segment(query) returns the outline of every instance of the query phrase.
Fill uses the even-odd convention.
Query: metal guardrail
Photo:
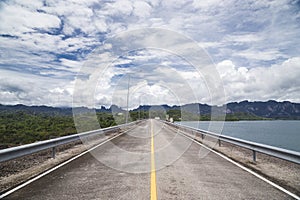
[[[172,126],[174,126],[183,130],[183,129],[197,133],[202,135],[201,136],[202,140],[207,136],[218,140],[219,146],[221,146],[221,141],[222,141],[242,147],[248,149],[252,150],[253,156],[253,161],[256,162],[256,152],[262,153],[268,155],[282,159],[299,164],[300,164],[300,152],[285,149],[272,146],[254,142],[244,140],[228,136],[218,134],[204,130],[198,129],[191,127],[179,124],[169,123],[171,122],[164,122]]]
[[[52,148],[52,157],[55,158],[56,148],[58,146],[69,143],[77,141],[84,138],[101,134],[111,131],[117,130],[123,127],[130,125],[136,124],[140,121],[136,121],[129,123],[111,127],[95,130],[72,135],[65,136],[53,139],[42,141],[24,145],[8,148],[0,150],[0,162],[2,162],[28,155],[44,150]]]

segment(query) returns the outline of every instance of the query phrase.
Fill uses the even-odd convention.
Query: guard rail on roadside
[[[111,131],[115,131],[123,127],[136,124],[141,121],[136,121],[129,123],[111,127],[95,130],[85,132],[77,134],[65,136],[57,138],[33,143],[14,147],[4,149],[0,150],[0,162],[2,162],[28,155],[44,150],[52,148],[52,157],[55,158],[56,148],[58,146],[77,141],[79,141],[84,138],[94,136],[100,134],[106,133]]]
[[[244,140],[228,136],[218,134],[204,130],[191,127],[183,125],[176,124],[164,121],[165,123],[184,131],[189,131],[193,134],[200,134],[203,141],[203,139],[207,136],[218,140],[218,143],[220,147],[222,141],[239,146],[247,149],[252,150],[253,156],[253,161],[256,162],[256,152],[262,153],[268,155],[282,159],[299,164],[300,164],[300,152],[285,149],[272,146],[254,142]]]

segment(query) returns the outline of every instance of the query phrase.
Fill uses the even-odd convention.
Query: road
[[[211,152],[204,156],[199,156],[199,151],[203,153],[203,147],[181,135],[176,133],[173,129],[157,120],[148,120],[126,133],[102,145],[97,148],[50,173],[9,195],[5,199],[93,199],[149,199],[153,200],[158,199],[189,199],[187,200],[197,199],[293,199],[279,190],[221,157]]]

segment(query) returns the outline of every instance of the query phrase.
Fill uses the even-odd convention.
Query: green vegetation
[[[34,142],[63,136],[77,133],[78,129],[80,132],[98,129],[99,127],[103,128],[125,123],[125,112],[112,114],[109,112],[96,112],[97,119],[95,119],[94,115],[88,112],[84,112],[78,116],[79,122],[77,123],[75,128],[73,117],[71,114],[61,113],[38,112],[20,111],[16,111],[0,110],[0,148],[5,148],[18,145],[26,144]],[[161,110],[142,111],[144,110],[130,112],[129,122],[141,119],[159,117],[163,120],[166,119],[166,114],[175,121],[194,121],[223,120],[217,117],[212,120],[210,115],[202,115],[200,116],[177,109],[171,109],[166,112]],[[266,118],[259,117],[255,115],[247,113],[236,113],[234,114],[227,114],[225,121],[250,120],[265,120]]]
[[[130,111],[130,120],[135,121],[141,119],[145,119],[149,118],[149,113],[150,112],[141,110],[139,111]],[[161,119],[165,119],[165,115],[157,113],[157,116],[162,117]]]
[[[0,134],[1,148],[23,144],[30,143],[37,141],[76,133],[76,130],[74,126],[73,119],[71,116],[55,116],[43,115],[41,114],[37,115],[29,114],[21,111],[17,111],[19,112],[13,113],[0,112]]]
[[[174,121],[181,121],[181,111],[179,110],[170,110],[166,113],[169,115],[169,118],[173,118]]]
[[[180,111],[182,110],[170,110],[166,113],[170,116],[168,117],[172,117],[174,121],[182,121],[180,120],[187,121],[208,121],[212,120],[215,121],[219,121],[224,120],[224,116],[222,117],[215,116],[212,118],[211,119],[211,115],[208,114],[199,116],[194,114],[183,112]],[[244,113],[240,112],[241,113],[227,114],[225,117],[225,121],[230,121],[249,120],[269,120],[269,118],[265,118],[257,116],[253,114],[248,113]]]
[[[177,109],[174,109],[167,111],[167,113],[171,119],[172,117],[174,121],[182,121],[180,120],[187,121],[197,121],[199,120],[199,116],[195,114],[190,113],[185,111],[182,111]]]
[[[268,118],[266,118],[254,115],[254,114],[249,113],[245,113],[239,112],[240,113],[228,114],[227,113],[225,120],[227,121],[231,121],[248,120],[271,120]]]
[[[100,127],[103,128],[117,125],[117,123],[115,121],[114,117],[111,113],[107,113],[99,112],[97,114],[98,122],[100,123]]]
[[[73,117],[69,115],[59,115],[35,114],[29,113],[22,111],[12,112],[8,112],[2,111],[0,114],[0,148],[5,148],[18,145],[26,144],[34,142],[63,136],[77,133],[74,123]],[[102,129],[103,128],[116,125],[116,123],[112,114],[99,112],[97,115],[98,121]],[[89,121],[89,118],[83,115],[82,118],[86,117],[86,120],[79,120],[84,123],[85,131],[92,130],[100,126],[94,127],[92,123],[88,125]]]

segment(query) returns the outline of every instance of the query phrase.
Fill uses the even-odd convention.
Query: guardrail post
[[[256,151],[255,150],[251,150],[253,151],[253,162],[256,162]]]
[[[52,158],[55,159],[56,153],[56,147],[52,147]]]
[[[193,129],[193,130],[199,138],[201,137],[203,141],[206,136],[214,138],[216,140],[220,139],[222,141],[220,142],[225,142],[233,145],[248,149],[248,151],[253,153],[253,158],[252,158],[254,163],[257,162],[256,152],[259,152],[264,154],[282,159],[294,163],[300,164],[300,152],[295,151],[267,145],[249,141],[244,140],[237,138],[221,135],[208,131],[181,125],[172,124],[167,122],[166,124],[167,124],[171,126],[181,127],[181,126],[186,128]]]

